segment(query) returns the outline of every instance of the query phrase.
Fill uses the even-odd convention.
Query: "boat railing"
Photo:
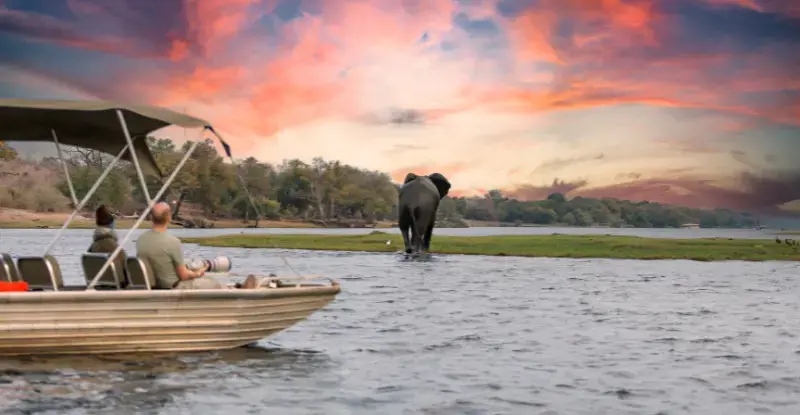
[[[266,285],[272,288],[283,287],[294,285],[298,287],[302,285],[302,282],[321,280],[327,280],[333,286],[339,286],[338,282],[331,278],[312,274],[311,275],[301,276],[288,276],[284,277],[278,276],[269,276],[262,281],[261,285]],[[283,282],[288,282],[291,284],[286,284]]]
[[[333,285],[339,285],[334,279],[327,277],[316,275],[315,274],[294,276],[278,276],[274,274],[269,275],[261,278],[259,285],[264,286],[271,284],[275,284],[275,286],[288,286],[295,285],[299,286],[304,281],[326,280]],[[222,277],[226,278],[235,277],[248,277],[245,275],[229,272],[221,273],[210,273],[208,272],[204,275],[212,277]]]
[[[65,285],[61,273],[60,265],[53,255],[40,256],[29,256],[18,258],[16,264],[9,254],[5,253],[0,256],[0,280],[9,282],[24,281],[34,291],[73,291],[86,289],[97,272],[111,255],[107,253],[82,253],[81,258],[81,265],[83,269],[86,285]],[[133,256],[128,256],[121,270],[117,268],[117,263],[113,262],[105,271],[102,277],[95,285],[93,289],[130,290],[155,290],[155,280],[148,264],[140,258]],[[257,275],[260,287],[269,288],[284,288],[310,286],[306,282],[325,280],[332,286],[339,286],[338,282],[331,278],[314,274],[298,276],[279,276],[271,272],[268,276]],[[230,278],[248,276],[230,272],[208,272],[206,276]],[[129,283],[124,288],[122,282],[124,278],[123,273],[127,273]]]

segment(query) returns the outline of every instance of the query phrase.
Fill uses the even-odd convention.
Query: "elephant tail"
[[[411,212],[411,225],[413,230],[415,234],[419,236],[420,243],[422,243],[424,237],[426,225],[421,221],[423,218],[422,208],[418,207],[414,207]]]
[[[419,207],[415,207],[411,210],[410,214],[412,230],[413,229],[416,233],[417,229],[417,222],[418,218],[420,215],[420,209]]]

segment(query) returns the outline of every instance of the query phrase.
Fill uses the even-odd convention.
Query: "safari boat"
[[[64,169],[75,209],[40,256],[13,257],[8,253],[0,253],[0,281],[5,281],[7,286],[23,286],[25,291],[0,292],[0,355],[103,354],[111,353],[196,351],[230,349],[250,344],[296,324],[331,302],[340,291],[339,283],[330,279],[328,283],[312,283],[314,276],[278,277],[273,276],[260,277],[258,289],[238,289],[231,285],[212,290],[155,290],[155,280],[147,264],[136,256],[129,256],[125,265],[130,281],[128,288],[120,288],[122,270],[116,269],[113,259],[130,239],[168,188],[207,133],[216,137],[233,163],[230,147],[207,121],[163,108],[98,101],[26,100],[0,99],[0,136],[11,141],[53,141]],[[148,203],[146,208],[119,244],[120,248],[110,254],[83,254],[81,260],[85,285],[73,286],[65,285],[58,261],[50,252],[72,220],[82,209],[114,166],[122,159],[132,162]],[[144,171],[163,177],[147,144],[146,137],[154,131],[171,125],[202,130],[198,140],[193,141],[173,172],[164,181],[157,194],[151,197],[146,185]],[[81,200],[77,199],[62,155],[61,144],[99,151],[115,157]]]

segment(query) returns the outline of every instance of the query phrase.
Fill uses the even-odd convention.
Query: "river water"
[[[280,255],[301,272],[317,273],[341,280],[343,291],[328,307],[295,326],[252,347],[223,352],[157,356],[0,359],[0,412],[12,414],[158,413],[169,414],[551,414],[738,414],[765,413],[795,415],[800,413],[800,282],[797,263],[763,263],[522,258],[437,255],[427,262],[405,262],[390,254],[205,248],[187,244],[186,255],[231,255],[238,273],[285,271]],[[53,230],[0,230],[0,250],[19,255],[40,254]],[[68,282],[79,282],[78,255],[88,246],[91,230],[69,230],[56,251]],[[175,234],[194,235],[239,232],[178,230]]]

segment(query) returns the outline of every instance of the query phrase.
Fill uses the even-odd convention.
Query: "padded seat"
[[[137,257],[127,257],[126,264],[129,282],[128,288],[133,289],[146,289],[148,290],[156,288],[155,278],[151,268],[147,262]]]
[[[110,257],[110,253],[84,253],[81,258],[82,265],[87,285],[91,282]],[[122,275],[122,270],[118,269],[116,261],[112,261],[106,269],[94,287],[98,289],[121,289],[121,283],[124,279]]]
[[[6,253],[2,253],[0,256],[0,281],[13,282],[17,282],[21,281],[20,275],[16,264],[10,254]]]
[[[46,255],[42,257],[20,257],[17,262],[19,274],[22,281],[27,282],[30,290],[59,290],[64,289],[63,279],[60,267],[56,259],[51,255]]]

